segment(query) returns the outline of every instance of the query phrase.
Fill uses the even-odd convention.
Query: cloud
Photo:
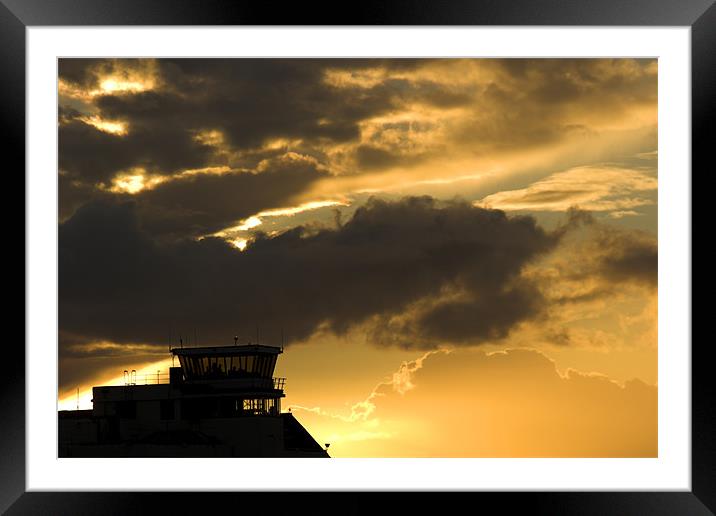
[[[59,116],[60,302],[61,347],[70,346],[77,365],[98,341],[120,346],[165,345],[170,332],[198,330],[201,343],[222,342],[239,332],[253,337],[256,324],[276,339],[282,326],[292,339],[304,339],[317,332],[342,333],[359,326],[371,343],[432,350],[442,343],[466,345],[505,341],[519,327],[607,297],[623,286],[656,287],[656,243],[647,236],[581,227],[568,234],[589,233],[573,256],[555,251],[570,239],[565,230],[547,231],[529,217],[514,217],[480,206],[418,198],[392,202],[375,200],[361,207],[365,191],[430,194],[447,200],[457,193],[502,209],[561,211],[574,204],[619,219],[655,201],[656,93],[656,60],[190,59],[61,59]],[[328,208],[289,218],[276,216],[330,201],[351,204],[329,221]],[[560,254],[564,262],[553,275],[532,273],[535,263]],[[259,220],[263,223],[243,232],[236,227]],[[566,343],[574,332],[561,332],[552,328]],[[526,187],[523,177],[543,177]],[[545,170],[567,170],[544,179]],[[621,157],[637,153],[640,159],[626,162]],[[581,166],[609,161],[620,165]]]
[[[653,204],[656,200],[649,195],[657,190],[657,180],[652,173],[646,171],[602,166],[584,166],[553,174],[522,189],[500,192],[489,195],[475,203],[476,205],[506,210],[563,211],[576,206],[587,211],[613,211],[616,217],[635,213],[631,208]]]
[[[451,352],[432,352],[411,363],[403,363],[393,379],[379,384],[363,403],[372,407],[363,417],[351,417],[326,410],[303,411],[294,407],[319,440],[333,443],[331,449],[335,456],[428,457],[655,457],[657,453],[657,388],[637,380],[619,384],[602,375],[571,370],[559,373],[553,361],[537,351],[513,349],[491,354],[458,349]],[[363,431],[362,440],[353,439]],[[412,388],[403,388],[407,380]]]
[[[334,88],[322,81],[326,67],[343,67],[355,65],[352,60],[258,59],[72,60],[64,59],[60,67],[60,83],[73,85],[60,93],[71,99],[73,95],[88,98],[95,116],[126,122],[128,134],[111,138],[96,134],[97,128],[85,123],[66,122],[60,126],[60,142],[61,168],[86,179],[104,179],[125,168],[140,166],[162,173],[170,173],[182,169],[215,165],[224,159],[194,136],[210,130],[222,135],[222,141],[237,152],[254,151],[270,140],[297,138],[320,146],[321,142],[341,142],[359,137],[358,122],[367,117],[386,112],[404,95],[420,96],[425,85],[388,79],[371,88],[354,88],[347,92]],[[440,95],[439,88],[433,87],[425,95]],[[373,62],[387,67],[391,63],[378,60]]]
[[[425,313],[421,327],[436,339],[469,338],[476,342],[509,332],[510,327],[539,310],[539,292],[521,283],[520,272],[526,263],[552,248],[557,241],[528,217],[506,217],[503,212],[480,209],[463,202],[442,204],[426,197],[392,202],[373,200],[356,210],[352,218],[332,230],[298,227],[274,236],[260,235],[242,252],[218,237],[194,241],[157,240],[144,230],[136,205],[97,203],[85,205],[59,227],[60,330],[91,340],[136,343],[166,343],[171,325],[197,326],[203,344],[224,342],[241,329],[262,325],[278,336],[282,326],[291,339],[303,339],[320,330],[340,334],[379,315],[399,314],[418,300],[440,296],[442,289],[459,289],[463,298],[448,307],[454,311],[445,315],[445,304]]]
[[[658,277],[658,246],[656,240],[653,236],[639,232],[628,232],[602,226],[598,236],[593,241],[593,253],[598,263],[598,270],[609,280],[615,283],[632,282],[641,282],[656,288]],[[609,249],[608,253],[603,251]]]
[[[255,214],[290,205],[295,197],[315,183],[329,175],[311,158],[293,153],[285,154],[262,160],[255,170],[241,170],[222,168],[187,171],[169,178],[151,175],[142,169],[136,169],[118,177],[110,188],[94,189],[65,174],[60,174],[60,212],[62,221],[73,214],[77,208],[91,201],[110,203],[130,202],[134,204],[141,220],[142,228],[153,235],[177,239],[210,235],[236,224],[241,220]]]
[[[197,329],[203,344],[220,344],[238,333],[253,338],[256,326],[261,326],[264,339],[276,341],[283,327],[289,342],[307,338],[319,331],[340,335],[361,326],[371,344],[430,349],[449,343],[462,346],[503,342],[515,329],[528,322],[544,324],[571,305],[582,305],[607,298],[628,285],[656,288],[657,246],[654,238],[645,233],[616,229],[596,222],[583,212],[572,212],[568,221],[550,233],[539,227],[531,217],[507,217],[503,212],[474,207],[461,201],[442,203],[425,196],[390,202],[373,199],[357,209],[348,221],[331,227],[299,226],[273,236],[258,232],[242,252],[224,239],[210,237],[199,240],[166,239],[146,230],[138,204],[97,202],[86,205],[60,226],[59,255],[61,347],[103,341],[115,343],[165,345],[170,335]],[[568,344],[570,334],[546,324]]]
[[[326,177],[326,172],[317,167],[315,161],[307,158],[284,156],[263,162],[262,172],[230,171],[219,174],[206,174],[186,175],[178,179],[163,183],[154,188],[145,190],[133,197],[141,217],[143,228],[153,234],[170,234],[180,237],[209,235],[234,225],[240,220],[255,214],[290,204],[293,198],[305,190],[313,183]]]
[[[545,262],[535,263],[531,273],[548,275],[545,281],[553,281],[555,270],[564,284],[571,284],[580,283],[584,285],[590,282],[603,282],[598,286],[604,294],[608,289],[627,284],[633,284],[655,288],[658,280],[658,242],[654,235],[643,231],[626,229],[598,222],[587,213],[572,211],[572,225],[560,241],[560,246]],[[573,292],[577,293],[579,289],[573,287]]]
[[[124,170],[136,167],[141,167],[156,173],[169,174],[186,169],[197,168],[213,163],[210,158],[214,152],[212,147],[196,140],[191,132],[171,123],[167,119],[166,126],[159,129],[135,124],[131,119],[110,117],[109,120],[117,120],[126,126],[126,134],[114,134],[100,129],[78,116],[59,125],[59,167],[73,178],[92,185],[107,183],[117,174]]]
[[[293,151],[312,158],[330,174],[320,187],[343,195],[341,176],[352,177],[352,189],[389,188],[404,184],[408,170],[415,180],[445,180],[495,168],[507,174],[535,167],[533,152],[541,153],[537,162],[543,165],[547,155],[551,161],[576,161],[568,156],[577,147],[586,152],[611,155],[626,150],[641,152],[654,148],[656,116],[656,60],[565,59],[157,59],[61,59],[60,64],[60,118],[59,135],[60,169],[77,185],[85,189],[108,187],[118,175],[136,169],[171,180],[187,170],[226,167],[233,170],[255,170],[261,159]]]
[[[58,60],[58,69],[60,82],[59,87],[61,95],[71,98],[85,99],[99,96],[133,94],[154,89],[159,86],[161,82],[157,68],[158,61],[151,59],[124,59],[67,58]]]

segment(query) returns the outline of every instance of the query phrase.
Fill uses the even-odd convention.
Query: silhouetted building
[[[275,365],[282,348],[262,345],[176,348],[170,350],[178,358],[180,367],[170,367],[168,383],[163,383],[158,373],[156,383],[140,385],[136,383],[136,373],[125,373],[125,386],[93,386],[92,410],[59,411],[59,457],[328,457],[328,453],[311,436],[291,413],[280,413],[285,379],[273,377]]]

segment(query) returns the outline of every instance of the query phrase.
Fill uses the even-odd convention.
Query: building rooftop
[[[263,345],[250,344],[246,345],[222,346],[199,347],[172,348],[171,353],[177,356],[188,356],[192,355],[207,356],[236,356],[262,354],[273,354],[277,355],[283,352],[282,347]]]

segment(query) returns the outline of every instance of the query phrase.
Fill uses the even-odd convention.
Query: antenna
[[[79,411],[79,387],[77,387],[77,399],[76,410]]]
[[[281,349],[283,352],[284,342],[284,331],[282,326],[281,331]]]
[[[256,344],[259,345],[259,327],[260,326],[256,325]]]
[[[180,346],[183,350],[183,340],[180,336]]]

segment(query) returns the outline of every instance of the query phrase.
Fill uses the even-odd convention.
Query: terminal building
[[[92,410],[59,411],[59,457],[329,457],[327,450],[320,445],[290,412],[281,412],[285,379],[273,377],[278,356],[284,351],[278,346],[250,345],[174,348],[170,350],[180,365],[169,369],[168,379],[164,380],[158,375],[155,383],[137,384],[135,371],[125,373],[125,384],[118,386],[93,386]]]

